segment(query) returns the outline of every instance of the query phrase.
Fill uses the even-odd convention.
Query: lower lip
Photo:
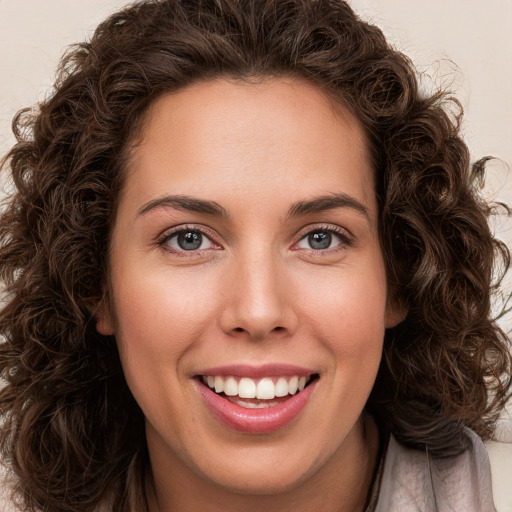
[[[303,390],[297,394],[292,396],[287,400],[277,405],[259,409],[251,409],[242,407],[227,400],[218,395],[206,386],[198,382],[197,384],[200,392],[212,414],[223,424],[232,429],[241,432],[255,434],[264,434],[276,431],[284,427],[293,421],[303,409],[307,403],[311,395],[316,384],[315,380]]]

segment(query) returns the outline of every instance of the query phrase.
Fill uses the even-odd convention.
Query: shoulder
[[[472,442],[472,449],[468,450],[456,457],[436,458],[423,451],[411,449],[401,445],[391,436],[387,452],[382,475],[379,497],[375,512],[429,512],[433,511],[444,512],[495,512],[492,494],[492,487],[489,460],[485,447],[479,437],[467,428],[466,433]]]

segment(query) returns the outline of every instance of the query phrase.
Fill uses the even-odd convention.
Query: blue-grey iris
[[[202,233],[195,231],[184,231],[186,232],[179,233],[177,237],[177,242],[180,248],[184,250],[194,250],[199,249],[202,243]]]
[[[331,244],[332,240],[332,235],[327,232],[313,232],[308,237],[308,241],[311,248],[316,250],[328,248]]]

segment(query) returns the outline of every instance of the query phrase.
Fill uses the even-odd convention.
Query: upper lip
[[[194,374],[197,376],[232,376],[247,377],[256,379],[271,376],[304,376],[306,377],[318,372],[314,370],[307,368],[290,364],[271,363],[262,365],[234,364],[205,368]]]

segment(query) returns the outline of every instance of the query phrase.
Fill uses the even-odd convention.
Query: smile
[[[255,379],[247,377],[223,376],[215,376],[209,375],[201,377],[204,383],[218,394],[224,393],[227,397],[238,397],[242,399],[256,399],[266,401],[293,395],[303,390],[307,384],[311,381],[312,376],[298,376],[264,377],[260,379]],[[251,402],[240,402],[239,405],[243,406],[252,407],[256,406]],[[261,407],[269,406],[270,404],[262,403]]]
[[[218,373],[214,370],[198,376],[196,380],[200,392],[208,408],[215,418],[231,429],[242,432],[254,434],[270,433],[286,426],[299,415],[308,402],[319,377],[317,373],[301,371],[296,373],[291,371],[287,371],[283,368],[278,372],[269,371],[266,375],[261,371],[250,370],[246,373],[231,371],[231,376],[228,368]]]

